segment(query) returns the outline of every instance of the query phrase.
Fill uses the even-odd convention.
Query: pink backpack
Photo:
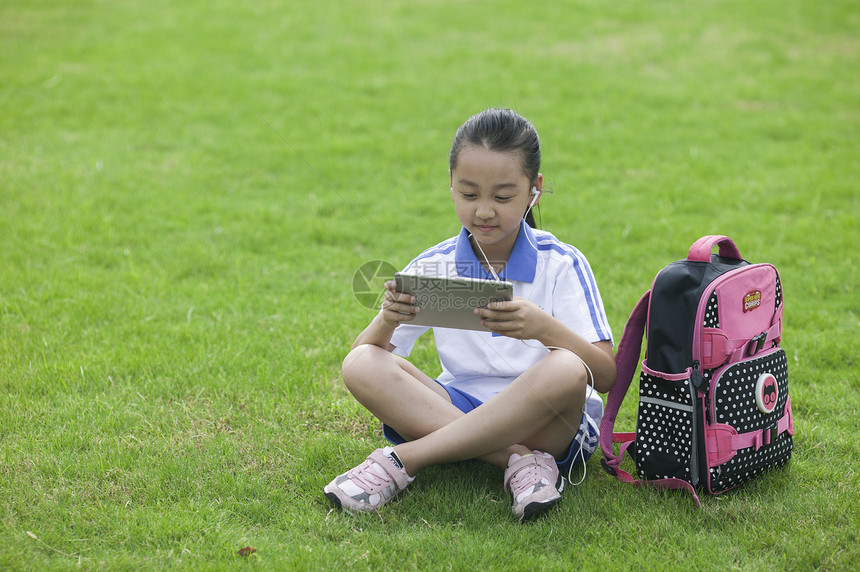
[[[772,468],[786,464],[791,457],[793,428],[785,350],[781,349],[783,302],[779,274],[771,264],[752,264],[742,259],[734,241],[724,236],[705,236],[693,244],[686,259],[670,264],[658,273],[650,290],[638,302],[625,327],[616,355],[617,380],[609,395],[600,428],[600,440],[605,470],[624,482],[691,491],[699,507],[697,488],[716,494],[732,489]],[[636,433],[613,433],[616,417],[638,365],[643,331],[647,337],[646,355],[641,368]],[[619,467],[625,451],[629,451],[637,469],[638,480]],[[613,450],[613,443],[620,443],[618,455]],[[719,245],[718,255],[711,253]]]

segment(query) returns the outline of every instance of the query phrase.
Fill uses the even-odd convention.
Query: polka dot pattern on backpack
[[[713,423],[730,425],[740,434],[762,431],[777,426],[785,411],[786,402],[788,398],[788,370],[785,350],[777,349],[762,356],[733,364],[725,369],[714,372],[711,403]],[[789,460],[792,449],[792,436],[783,431],[774,442],[757,448],[750,447],[739,450],[728,462],[710,469],[710,488],[715,492],[729,489],[753,478],[768,468],[782,465]],[[757,381],[764,373],[773,375],[777,382],[776,405],[769,414],[762,412],[756,402]]]

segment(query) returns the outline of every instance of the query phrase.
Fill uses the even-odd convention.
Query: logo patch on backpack
[[[755,309],[761,306],[762,299],[762,295],[761,291],[755,290],[745,295],[743,299],[743,312],[745,313]]]
[[[762,413],[769,414],[774,410],[778,399],[778,386],[777,381],[774,375],[770,373],[764,373],[758,379],[756,384],[755,395],[757,407]]]

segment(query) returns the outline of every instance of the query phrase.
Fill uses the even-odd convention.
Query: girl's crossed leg
[[[374,345],[360,345],[353,349],[343,362],[343,376],[345,383],[356,399],[384,423],[409,440],[394,447],[393,452],[409,476],[414,476],[422,469],[431,465],[478,458],[512,471],[516,460],[519,465],[539,463],[557,479],[558,473],[553,459],[536,455],[543,450],[560,459],[566,454],[580,427],[585,399],[588,373],[581,360],[571,352],[553,350],[497,395],[469,413],[464,413],[455,406],[444,388],[408,361]],[[554,486],[552,491],[544,490],[537,508],[545,508],[560,498]],[[514,512],[524,519],[523,506],[518,511],[515,493]],[[512,477],[506,473],[506,487]]]

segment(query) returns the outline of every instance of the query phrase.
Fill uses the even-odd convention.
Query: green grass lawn
[[[860,568],[860,446],[857,435],[860,394],[860,278],[860,11],[851,0],[598,2],[306,1],[209,2],[8,0],[0,4],[0,529],[0,569],[264,568],[269,569],[661,569],[844,570]],[[751,262],[773,262],[782,273],[796,449],[790,465],[727,495],[705,498],[699,511],[687,496],[622,486],[591,461],[586,478],[551,515],[525,527],[513,520],[498,470],[474,462],[426,469],[402,499],[363,519],[332,512],[320,489],[383,442],[375,419],[352,400],[340,381],[340,363],[356,335],[374,315],[352,296],[352,275],[363,262],[382,259],[400,267],[425,248],[459,231],[448,194],[447,152],[455,130],[468,116],[489,106],[514,107],[534,122],[542,136],[547,194],[541,202],[541,226],[583,250],[593,265],[617,340],[630,310],[661,267],[684,256],[690,244],[703,234],[728,234]],[[411,359],[430,373],[439,371],[431,339],[421,341]],[[619,430],[633,430],[636,403],[630,398],[619,419]],[[245,545],[257,548],[253,557],[236,556]]]

